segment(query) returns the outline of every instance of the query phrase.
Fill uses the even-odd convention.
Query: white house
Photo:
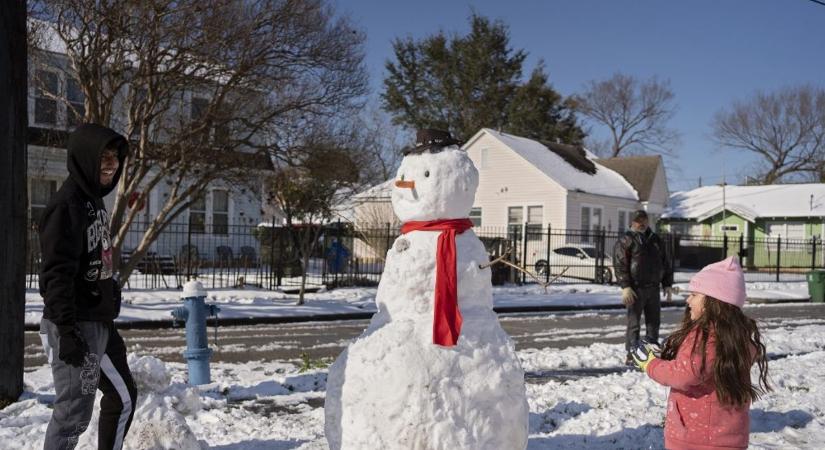
[[[32,223],[37,223],[49,200],[69,174],[66,165],[66,144],[69,134],[80,121],[84,110],[84,95],[70,70],[64,47],[54,34],[49,34],[44,49],[39,49],[30,59],[28,138],[28,151],[29,217]],[[242,253],[242,247],[252,247],[257,254],[258,244],[246,227],[253,227],[263,220],[262,182],[257,187],[237,186],[219,180],[211,183],[203,197],[177,218],[178,225],[172,225],[151,245],[151,251],[161,255],[175,256],[180,254],[182,245],[189,243],[197,247],[200,257],[212,258],[216,255],[218,247],[230,248],[234,257]],[[141,229],[157,215],[171,189],[166,183],[161,182],[153,188],[142,205],[131,205],[141,210],[123,247],[126,252],[137,246],[141,237]],[[250,170],[263,173],[273,168],[272,161],[264,155],[243,153],[242,164]],[[182,93],[182,114],[193,116],[198,114],[199,98],[194,92]],[[107,206],[111,209],[115,193],[105,199]]]
[[[480,172],[480,182],[471,217],[478,227],[515,227],[525,223],[529,226],[558,229],[622,231],[628,227],[632,211],[643,207],[656,217],[663,209],[668,195],[660,158],[645,159],[645,163],[655,160],[658,164],[652,177],[626,176],[611,166],[636,167],[640,164],[617,164],[618,157],[605,163],[582,148],[556,143],[543,144],[537,141],[484,128],[463,145]]]
[[[642,208],[649,213],[654,224],[665,208],[669,196],[664,167],[661,156],[641,156],[600,159],[583,149],[568,145],[552,143],[545,144],[529,139],[484,128],[463,145],[479,171],[480,183],[470,217],[478,228],[505,230],[507,228],[525,226],[546,229],[549,225],[552,229],[621,231],[628,228],[632,211]],[[392,179],[357,195],[355,199],[355,221],[374,222],[366,217],[380,217],[379,223],[391,222],[390,194]]]

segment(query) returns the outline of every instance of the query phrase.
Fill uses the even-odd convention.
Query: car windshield
[[[596,258],[598,253],[597,252],[595,248],[591,247],[582,247],[581,250],[586,253],[588,257],[592,258]],[[601,257],[606,259],[606,254],[602,253]]]

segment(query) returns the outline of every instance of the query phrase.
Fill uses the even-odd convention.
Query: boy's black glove
[[[59,329],[59,342],[58,346],[59,350],[58,357],[65,363],[75,367],[81,367],[84,362],[86,353],[89,353],[89,347],[76,328],[72,326],[62,326],[57,328]]]

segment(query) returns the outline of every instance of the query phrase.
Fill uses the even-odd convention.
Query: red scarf
[[[401,229],[402,235],[414,231],[441,231],[437,244],[433,331],[433,343],[442,346],[453,346],[457,343],[462,324],[462,317],[458,305],[457,291],[456,256],[455,235],[473,227],[473,223],[470,219],[445,219],[447,220],[424,221],[412,221],[404,223]]]

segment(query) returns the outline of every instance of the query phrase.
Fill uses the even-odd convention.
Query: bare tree
[[[805,85],[784,88],[774,92],[757,92],[748,100],[735,102],[730,109],[723,109],[717,113],[712,124],[714,137],[721,146],[751,152],[760,156],[761,162],[752,178],[760,183],[769,184],[791,178],[811,177],[821,181],[825,179],[825,89]]]
[[[3,268],[0,272],[0,409],[17,400],[23,391],[25,286],[26,233],[27,227],[26,207],[27,201],[26,174],[27,77],[26,56],[26,2],[22,0],[12,0],[0,3],[0,90],[4,96],[4,101],[0,103],[0,195],[5,210],[0,223],[3,232],[0,241],[0,262]]]
[[[667,126],[675,111],[674,98],[669,82],[660,80],[655,77],[642,81],[632,76],[617,73],[605,80],[594,80],[586,83],[584,93],[574,97],[573,102],[577,110],[596,124],[606,127],[610,133],[609,152],[606,156],[615,157],[621,154],[653,152],[663,154],[673,154],[673,147],[678,144],[679,134]]]
[[[260,182],[256,168],[269,158],[290,159],[293,155],[283,149],[291,147],[284,136],[292,136],[314,117],[347,114],[366,89],[366,75],[363,66],[362,35],[344,19],[338,18],[323,0],[217,0],[206,3],[199,0],[112,0],[105,2],[90,0],[39,0],[38,15],[54,25],[54,32],[65,46],[68,63],[65,69],[76,78],[84,96],[84,121],[106,124],[128,136],[132,146],[118,187],[112,214],[113,243],[119,250],[139,212],[128,207],[130,197],[139,204],[156,187],[169,191],[128,261],[120,270],[122,284],[161,232],[200,197],[210,183],[219,179],[231,184]]]
[[[302,160],[293,165],[279,168],[278,172],[268,180],[268,195],[270,200],[274,201],[284,214],[289,241],[301,263],[302,271],[298,305],[304,304],[304,297],[307,275],[311,268],[311,257],[315,251],[324,226],[330,222],[335,215],[335,207],[351,196],[358,185],[360,165],[357,158],[363,154],[359,149],[344,146],[329,128],[315,129],[315,135],[304,141],[300,153],[304,155]]]
[[[385,112],[375,105],[371,105],[358,119],[354,126],[357,130],[358,139],[364,151],[363,162],[368,165],[361,175],[361,182],[366,186],[378,184],[394,177],[403,156],[401,151],[412,139],[410,131],[392,123],[392,118]]]

